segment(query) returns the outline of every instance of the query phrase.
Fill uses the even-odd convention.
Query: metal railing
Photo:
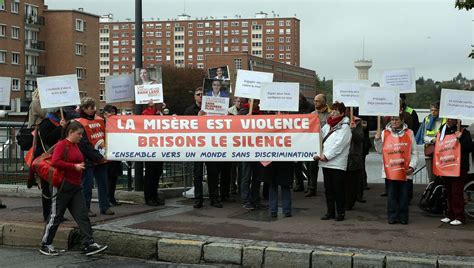
[[[45,66],[35,65],[25,65],[25,74],[28,75],[45,75]]]
[[[25,42],[25,48],[28,49],[35,50],[39,50],[44,51],[45,49],[45,43],[46,42],[33,39],[26,39]]]
[[[24,18],[25,18],[25,22],[27,25],[44,26],[45,24],[45,17],[43,16],[36,15],[30,14],[26,14]]]
[[[16,140],[16,135],[18,131],[22,126],[24,122],[10,122],[0,121],[0,184],[26,185],[26,181],[29,173],[29,167],[25,164],[24,159],[26,152],[22,151]],[[162,176],[160,180],[160,188],[175,187],[187,187],[192,185],[193,163],[189,162],[165,162]],[[133,190],[133,183],[135,171],[133,162],[123,162],[123,175],[119,179],[117,185],[118,188]]]

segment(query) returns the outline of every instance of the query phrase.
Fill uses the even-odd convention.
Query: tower
[[[358,79],[361,80],[368,80],[368,71],[372,66],[372,61],[370,60],[365,60],[365,39],[364,37],[363,42],[362,59],[359,60],[354,62],[354,66],[357,70],[358,68]]]

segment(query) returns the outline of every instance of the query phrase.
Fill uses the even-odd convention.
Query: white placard
[[[400,93],[416,93],[415,68],[401,68],[399,69],[392,69],[382,70],[380,77],[381,83],[381,87],[390,88],[395,88],[399,89]]]
[[[238,70],[237,75],[236,85],[235,96],[239,97],[255,99],[259,99],[261,94],[260,92],[261,88],[261,83],[268,82],[273,82],[273,73],[261,72],[252,71],[244,70]]]
[[[80,100],[78,83],[76,73],[71,75],[54,76],[39,78],[37,80],[41,107],[44,109],[47,108],[52,108],[61,107],[80,104]]]
[[[229,98],[227,97],[221,97],[203,96],[202,99],[202,110],[204,111],[209,115],[226,115],[228,114],[229,102]]]
[[[0,105],[10,106],[10,99],[11,89],[12,79],[9,77],[0,77]]]
[[[373,116],[398,116],[400,113],[400,105],[399,90],[394,88],[370,87],[360,87],[359,113],[360,115]]]
[[[141,85],[135,85],[135,103],[138,104],[147,104],[151,100],[155,103],[162,103],[164,102],[163,97],[163,88],[162,83],[155,83],[157,84]]]
[[[112,103],[128,101],[134,101],[134,74],[126,74],[124,75],[117,75],[107,76],[105,80],[105,91],[106,103]]]
[[[371,82],[367,80],[333,80],[333,101],[343,102],[346,107],[359,107],[359,93],[361,87],[370,87]]]
[[[439,117],[444,118],[448,118],[466,120],[474,120],[474,92],[472,91],[457,90],[451,89],[444,89],[444,87],[441,91],[440,110]]]
[[[262,83],[260,101],[260,110],[267,111],[282,111],[297,112],[299,107],[299,83],[294,83],[274,82],[268,83]]]

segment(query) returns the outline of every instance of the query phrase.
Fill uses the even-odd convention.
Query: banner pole
[[[254,99],[250,99],[249,103],[250,107],[249,106],[249,111],[248,115],[252,115],[253,111],[253,107]]]

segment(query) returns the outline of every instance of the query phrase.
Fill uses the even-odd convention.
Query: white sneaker
[[[460,221],[458,220],[454,220],[449,223],[454,226],[456,226],[464,224]]]
[[[446,217],[442,219],[441,218],[441,222],[446,223],[450,223],[451,221],[452,220],[447,217]]]

